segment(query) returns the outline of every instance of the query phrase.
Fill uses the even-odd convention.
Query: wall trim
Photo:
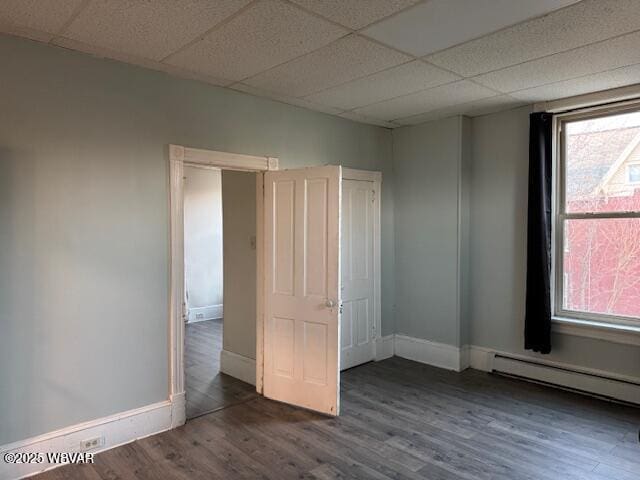
[[[627,402],[640,404],[640,378],[597,369],[589,368],[532,356],[515,354],[477,346],[470,346],[470,366],[475,369],[490,372],[504,368],[504,359],[512,359],[523,363],[519,368],[514,369],[514,373],[523,378],[581,391],[588,394],[593,394]]]
[[[640,345],[640,328],[628,325],[610,324],[586,320],[553,318],[552,329],[554,333],[604,340],[615,343],[634,345]]]
[[[640,96],[640,83],[626,86],[615,88],[549,101],[535,103],[533,110],[537,112],[543,111],[555,113],[601,105],[609,103],[629,101],[637,100]]]
[[[216,305],[210,305],[202,307],[188,308],[188,323],[195,323],[203,321],[215,319],[219,319],[223,318],[223,304],[218,304]],[[198,315],[202,315],[202,317],[198,319]]]
[[[0,459],[5,453],[12,452],[20,453],[75,452],[82,451],[80,442],[101,436],[101,446],[88,451],[95,453],[103,451],[174,428],[184,423],[184,414],[185,394],[183,392],[172,396],[172,400],[167,400],[71,426],[9,444],[0,446]],[[23,478],[63,465],[46,463],[34,464],[10,464],[0,461],[0,480],[11,480]]]
[[[399,334],[394,335],[394,347],[395,355],[404,358],[441,368],[458,372],[463,370],[468,367],[468,348],[459,348],[448,344],[440,343]]]
[[[376,345],[375,352],[375,361],[380,361],[389,358],[393,357],[395,352],[394,339],[394,335],[393,334],[382,337],[375,338]]]
[[[222,350],[220,356],[220,371],[252,385],[256,385],[256,360],[227,350]]]
[[[549,360],[533,356],[523,355],[472,345],[466,345],[459,348],[454,346],[399,334],[393,336],[395,355],[401,357],[436,367],[459,372],[469,368],[487,372],[494,372],[498,367],[502,370],[508,359],[523,362],[521,366],[516,365],[513,369],[514,374],[524,379],[550,384],[562,388],[578,390],[586,394],[591,394],[622,401],[640,404],[640,377],[636,377]]]

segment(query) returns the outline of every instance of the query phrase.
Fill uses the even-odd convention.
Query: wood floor
[[[456,374],[397,358],[371,363],[342,373],[342,416],[335,420],[258,397],[192,420],[182,427],[99,454],[94,465],[63,467],[41,475],[38,480],[69,479],[213,479],[256,478],[285,479],[317,478],[468,480],[496,479],[621,480],[640,479],[640,446],[637,439],[640,422],[640,410],[533,384],[471,370]]]
[[[186,408],[187,418],[193,418],[206,413],[256,397],[255,387],[227,375],[220,373],[220,353],[222,349],[222,341],[223,321],[219,320],[210,320],[187,324],[185,330],[185,382],[187,403]]]

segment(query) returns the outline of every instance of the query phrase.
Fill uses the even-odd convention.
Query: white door
[[[341,254],[342,300],[343,310],[341,320],[341,371],[375,359],[375,323],[374,280],[374,183],[369,181],[351,180],[342,180],[342,229]]]
[[[339,414],[339,347],[340,219],[341,167],[328,166],[292,170],[265,172],[265,269],[264,380],[263,392],[266,397],[332,415]]]

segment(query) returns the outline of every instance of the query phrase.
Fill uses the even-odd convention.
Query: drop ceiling
[[[4,0],[0,2],[0,32],[7,33],[151,68],[362,122],[390,127],[414,124],[458,114],[474,116],[525,104],[640,83],[640,0],[204,0]]]

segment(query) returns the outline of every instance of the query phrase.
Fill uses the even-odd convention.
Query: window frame
[[[618,114],[640,111],[640,101],[635,100],[614,105],[597,106],[553,115],[552,159],[552,216],[551,249],[552,253],[551,298],[552,319],[557,322],[574,324],[579,323],[606,326],[613,328],[628,327],[634,329],[640,328],[640,317],[632,317],[564,309],[564,256],[566,252],[564,237],[564,226],[566,220],[595,219],[640,218],[640,211],[626,212],[608,212],[566,213],[566,202],[565,182],[566,174],[566,124],[577,121],[605,117]]]
[[[638,180],[631,180],[631,167],[640,167],[640,162],[636,161],[637,162],[632,162],[628,164],[627,165],[627,172],[626,170],[627,176],[627,183],[630,185],[636,185],[640,184],[640,179]]]

